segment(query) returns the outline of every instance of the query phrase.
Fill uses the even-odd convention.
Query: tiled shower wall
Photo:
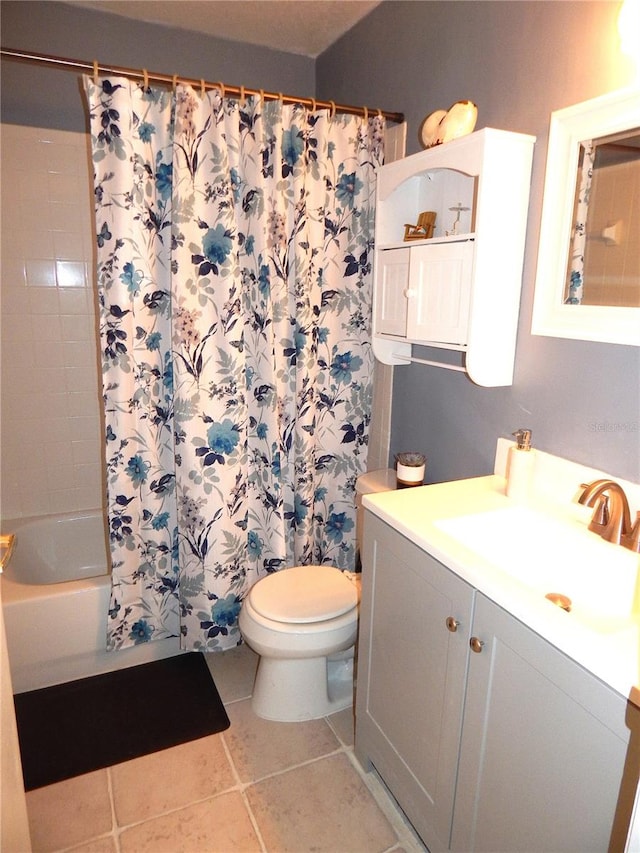
[[[98,378],[94,276],[92,191],[90,185],[87,139],[85,134],[1,125],[1,216],[0,327],[1,341],[0,511],[3,518],[57,513],[100,507],[103,503],[100,398]]]

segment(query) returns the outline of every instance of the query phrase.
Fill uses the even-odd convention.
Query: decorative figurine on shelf
[[[447,111],[440,109],[433,112],[424,119],[420,128],[419,135],[421,141],[425,148],[429,148],[471,133],[475,128],[478,110],[476,105],[468,100],[455,102]]]
[[[436,212],[432,211],[424,211],[418,215],[418,221],[416,225],[409,224],[405,224],[404,241],[422,239],[427,239],[432,237],[435,230]]]
[[[454,236],[458,235],[459,231],[461,212],[470,210],[470,208],[464,206],[459,202],[457,205],[449,208],[450,211],[456,211],[457,213],[456,217],[453,223],[451,230],[448,230],[445,232],[446,236]]]

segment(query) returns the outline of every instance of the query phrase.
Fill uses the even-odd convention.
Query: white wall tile
[[[20,345],[25,341],[29,342],[33,340],[33,336],[31,324],[31,316],[20,314],[16,314],[7,319],[2,332],[3,342],[7,347],[16,345]]]
[[[76,205],[81,197],[80,193],[81,189],[78,174],[60,173],[54,173],[50,172],[48,176],[49,200],[53,202]]]
[[[57,460],[48,460],[46,467],[46,483],[50,491],[71,490],[76,487],[75,470],[73,466],[62,465],[57,463]]]
[[[44,314],[36,314],[31,317],[33,339],[36,341],[48,342],[49,341],[61,341],[61,321],[59,316]]]
[[[92,391],[93,389],[97,393],[99,389],[98,372],[96,367],[85,366],[81,367],[66,367],[64,371],[67,392]]]
[[[69,421],[71,427],[70,436],[72,441],[89,441],[98,439],[101,436],[102,432],[98,418],[89,416],[78,418],[70,418]]]
[[[2,465],[0,470],[1,512],[5,518],[100,507],[104,498],[96,310],[93,279],[95,266],[94,233],[87,138],[83,134],[2,124],[1,207],[3,218],[1,245],[0,324],[2,368]]]
[[[68,315],[60,314],[60,320],[63,339],[68,342],[77,341],[90,341],[95,344],[95,330],[96,326],[94,318],[83,315]]]
[[[97,357],[95,341],[68,341],[64,342],[64,360],[65,366],[70,368],[77,367],[86,367],[96,363]]]
[[[64,231],[73,230],[81,234],[87,217],[90,212],[88,206],[76,204],[56,203],[49,204],[49,219],[53,230]]]
[[[62,442],[48,442],[47,451],[51,458],[59,465],[63,465],[71,468],[74,464],[72,444],[66,440]]]
[[[48,172],[47,153],[46,146],[37,140],[31,141],[27,140],[23,149],[18,154],[16,160],[16,168],[26,171],[33,170],[39,172]]]
[[[47,421],[46,427],[47,431],[46,439],[48,443],[52,443],[66,441],[70,440],[70,434],[72,430],[72,425],[76,419],[70,417],[60,418],[55,418],[51,417]]]
[[[28,239],[34,243],[32,235],[37,234],[41,235],[38,241],[40,256],[50,257],[53,244],[50,232],[52,228],[52,218],[51,205],[39,202],[19,200],[16,204],[14,210],[14,220],[12,224],[16,232],[21,232],[21,239],[24,241]]]
[[[61,289],[59,293],[60,305],[60,314],[69,314],[84,315],[93,317],[93,301],[88,298],[87,291],[83,288],[72,288],[68,289]]]
[[[84,261],[70,261],[56,260],[56,276],[58,287],[65,288],[83,288],[87,286],[86,275],[86,269]]]
[[[97,409],[100,401],[95,393],[91,391],[75,392],[65,394],[68,406],[68,412],[71,417],[80,417],[96,409],[96,419],[97,417]]]
[[[19,278],[20,274],[24,275],[22,264],[9,264],[3,261],[2,266],[2,285],[0,288],[0,309],[3,314],[13,315],[20,314],[28,314],[29,310],[29,293],[24,284],[24,277],[20,282]]]
[[[46,167],[48,171],[71,175],[81,175],[84,180],[86,174],[88,157],[87,142],[85,136],[79,136],[80,141],[70,140],[54,140],[54,144],[45,149],[46,157]],[[88,185],[85,180],[82,187],[79,191],[81,198],[86,198],[88,194]],[[65,144],[71,141],[73,144]]]
[[[28,258],[26,261],[26,278],[28,286],[45,287],[56,287],[56,266],[53,259]],[[53,243],[51,240],[51,252],[53,252]]]
[[[60,341],[54,341],[49,343],[46,347],[34,342],[34,347],[33,358],[35,366],[43,368],[48,368],[55,367],[62,368],[65,363],[64,343]]]
[[[28,202],[36,202],[41,203],[43,193],[46,189],[47,173],[34,171],[17,171],[14,186],[18,187],[19,198],[23,203]],[[10,197],[15,204],[15,198],[13,192]]]
[[[44,226],[39,219],[35,228],[30,230],[22,229],[17,222],[15,226],[2,240],[3,254],[12,258],[29,259],[43,259],[54,260],[53,243],[53,232]]]
[[[83,262],[84,256],[84,247],[83,234],[76,232],[59,231],[54,233],[53,238],[55,258],[58,260],[79,261]]]
[[[74,487],[97,487],[101,484],[102,478],[102,465],[96,462],[74,465]]]
[[[56,288],[40,287],[29,287],[29,305],[31,314],[54,314],[63,313],[60,307],[62,301]]]
[[[99,442],[90,440],[79,440],[71,442],[72,458],[73,464],[78,465],[92,463],[98,458],[99,451]]]
[[[3,252],[1,265],[2,277],[2,285],[0,289],[0,293],[4,294],[5,290],[18,288],[23,292],[26,284],[25,265],[23,258],[13,258],[7,257]],[[4,295],[2,299],[4,310]]]

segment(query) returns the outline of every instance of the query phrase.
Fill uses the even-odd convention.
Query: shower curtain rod
[[[243,86],[228,85],[220,82],[212,82],[201,79],[195,79],[124,67],[101,65],[97,61],[89,62],[7,48],[0,48],[0,57],[13,60],[45,65],[61,70],[91,73],[96,76],[100,73],[113,74],[143,81],[146,85],[151,82],[175,86],[178,81],[200,89],[202,93],[208,88],[219,88],[224,96],[238,96],[242,99],[248,95],[259,95],[268,100],[281,100],[287,104],[300,103],[313,108],[330,108],[333,114],[337,112],[367,117],[371,115],[379,115],[394,123],[401,123],[405,120],[403,113],[393,112],[372,108],[340,104],[330,101],[286,95]]]

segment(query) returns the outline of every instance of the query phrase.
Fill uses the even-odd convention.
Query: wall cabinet
[[[405,364],[412,360],[412,344],[457,350],[464,354],[464,368],[476,383],[487,386],[507,385],[512,383],[534,137],[488,128],[383,166],[378,173],[374,286],[373,344],[376,357],[386,364]],[[427,209],[436,212],[436,229],[429,239],[404,241],[404,225],[417,223],[419,214]]]
[[[406,248],[385,250],[379,253],[380,275],[378,328],[382,334],[401,336],[410,341],[427,341],[456,348],[466,344],[468,329],[474,242],[469,241],[437,243]]]
[[[373,764],[432,853],[438,850],[545,852],[623,850],[638,774],[637,751],[629,750],[630,732],[640,733],[639,711],[604,684],[367,510],[366,514],[356,710],[356,755],[365,768]]]

